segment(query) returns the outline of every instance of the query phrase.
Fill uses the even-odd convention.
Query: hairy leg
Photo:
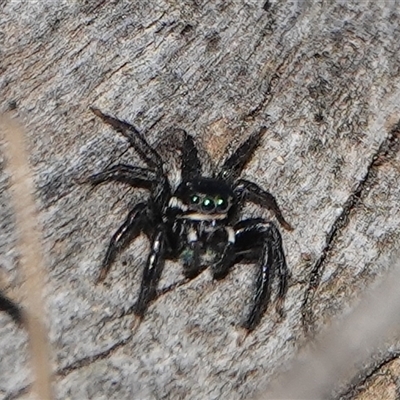
[[[274,196],[270,193],[262,189],[254,183],[243,179],[241,179],[236,182],[235,191],[236,195],[246,201],[249,201],[259,205],[272,211],[280,224],[286,229],[290,231],[294,228],[285,220]]]
[[[273,279],[277,274],[278,282],[278,287],[277,302],[282,303],[286,294],[287,288],[287,282],[289,274],[283,250],[281,236],[278,230],[274,224],[270,222],[265,222],[259,219],[241,221],[235,228],[236,232],[236,240],[235,247],[236,253],[239,259],[245,259],[249,261],[255,260],[258,268],[255,291],[252,300],[249,314],[243,325],[249,331],[253,330],[260,322],[263,314],[267,307],[271,296],[271,287]]]
[[[261,138],[266,131],[266,127],[262,127],[259,131],[252,134],[250,136],[224,163],[221,168],[221,171],[218,176],[220,179],[227,180],[231,182],[235,181],[240,175],[243,169],[252,156],[255,150],[259,144]]]
[[[120,251],[139,235],[145,226],[147,221],[146,208],[146,204],[140,202],[129,214],[125,221],[117,231],[116,231],[111,240],[100,268],[100,273],[96,283],[102,282],[106,277],[113,262]]]
[[[150,168],[155,169],[162,172],[162,160],[158,153],[150,146],[144,138],[134,126],[124,121],[119,120],[111,116],[105,114],[95,107],[90,107],[91,111],[109,125],[110,125],[128,139],[130,144],[131,144]]]
[[[187,181],[193,179],[201,174],[201,164],[198,155],[197,149],[194,142],[192,137],[185,132],[184,131],[185,136],[182,151],[182,161],[181,165],[182,175],[182,181]]]
[[[125,183],[130,185],[134,187],[139,187],[150,188],[152,184],[156,181],[157,177],[156,173],[149,169],[122,164],[118,164],[106,169],[99,173],[92,175],[88,178],[87,178],[86,182],[95,185],[113,181]]]
[[[235,232],[232,227],[228,226],[223,229],[220,229],[209,238],[209,245],[213,252],[215,252],[217,256],[216,260],[211,266],[211,268],[214,279],[221,279],[225,278],[234,263],[235,259],[235,251],[234,247],[235,243]],[[218,235],[219,237],[215,237]]]
[[[163,269],[165,263],[166,241],[166,236],[163,225],[161,224],[156,227],[154,235],[151,242],[151,250],[143,273],[141,285],[137,302],[136,303],[133,308],[134,313],[139,317],[143,317],[151,301],[155,299],[157,295],[157,288]]]

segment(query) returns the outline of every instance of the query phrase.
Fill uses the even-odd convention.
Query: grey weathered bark
[[[301,346],[316,332],[354,305],[356,299],[385,274],[399,242],[399,163],[398,147],[400,111],[400,19],[395,2],[222,1],[208,2],[148,2],[144,1],[42,2],[11,0],[0,3],[0,111],[11,110],[26,127],[47,256],[46,301],[55,372],[55,389],[58,398],[172,398],[177,399],[248,398],[290,366]],[[143,237],[130,246],[115,263],[104,286],[94,286],[99,264],[111,235],[122,222],[131,204],[147,194],[111,184],[92,190],[78,180],[119,160],[139,162],[124,140],[88,112],[91,105],[135,124],[153,143],[162,138],[164,130],[170,126],[185,128],[217,160],[259,126],[266,125],[269,131],[244,174],[275,194],[295,232],[282,232],[286,254],[292,273],[283,319],[271,307],[256,330],[238,346],[238,324],[243,318],[252,288],[254,267],[237,265],[224,281],[213,283],[208,273],[156,299],[139,328],[132,333],[132,315],[123,315],[135,299],[148,244]],[[1,314],[0,341],[0,396],[7,399],[24,398],[30,380],[27,362],[26,335]],[[1,156],[0,261],[8,295],[23,302],[23,284],[18,274],[18,255],[4,151]],[[392,341],[340,394],[361,398],[380,388],[378,371],[392,377],[390,388],[396,393],[399,345]],[[167,263],[162,282],[163,288],[181,279],[179,264]],[[246,215],[269,215],[255,207],[247,208]],[[381,392],[375,398],[392,398]]]

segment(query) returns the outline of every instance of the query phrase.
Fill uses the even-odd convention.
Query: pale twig
[[[24,307],[24,315],[29,335],[32,364],[34,376],[33,393],[39,400],[48,400],[52,399],[50,358],[46,328],[41,318],[45,315],[42,297],[42,290],[44,278],[43,271],[44,262],[34,198],[34,185],[28,162],[28,155],[23,131],[17,122],[7,115],[1,115],[0,120],[0,130],[3,134],[5,139],[5,148],[8,160],[13,205],[15,213],[19,242],[19,250],[21,257],[20,267],[23,274],[26,288]]]

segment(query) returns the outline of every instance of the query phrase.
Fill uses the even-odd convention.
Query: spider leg
[[[213,234],[209,239],[210,247],[213,248],[216,253],[220,254],[220,256],[216,262],[211,265],[212,275],[213,273],[213,278],[218,280],[225,278],[230,268],[234,264],[235,258],[235,232],[233,228],[228,226],[213,233]],[[215,234],[222,234],[225,236],[219,239],[215,238]]]
[[[107,115],[103,113],[97,108],[91,107],[91,111],[97,116],[101,118],[104,122],[110,125],[128,139],[129,143],[131,144],[150,168],[156,169],[160,172],[162,172],[162,167],[163,163],[161,158],[159,154],[150,146],[144,138],[134,126],[124,121],[121,121],[111,116]]]
[[[202,270],[200,263],[200,257],[201,243],[198,237],[198,233],[195,226],[190,226],[187,231],[187,241],[188,247],[182,250],[182,255],[183,273],[186,278],[190,279],[194,279]]]
[[[240,175],[243,169],[247,163],[250,159],[254,151],[259,144],[260,140],[262,136],[266,131],[266,127],[262,127],[259,131],[252,134],[250,136],[224,163],[218,176],[221,179],[231,181],[231,182],[237,179]]]
[[[280,224],[286,229],[290,231],[294,229],[284,218],[276,200],[274,196],[270,193],[262,189],[254,183],[243,179],[239,179],[236,183],[235,192],[238,197],[243,199],[243,200],[252,202],[259,205],[272,211]]]
[[[139,294],[138,299],[133,308],[134,313],[141,318],[147,309],[151,301],[155,299],[157,295],[157,288],[163,269],[165,263],[166,243],[166,235],[163,224],[159,224],[156,228],[151,244],[151,250],[147,260],[146,266],[144,270]]]
[[[16,323],[21,324],[22,322],[23,317],[21,308],[16,304],[0,292],[0,310],[3,311],[7,312],[13,319]]]
[[[87,182],[93,185],[97,185],[106,182],[115,181],[119,182],[126,183],[134,187],[144,187],[148,188],[156,181],[157,177],[156,173],[149,169],[137,167],[132,166],[123,164],[119,164],[111,167],[99,173],[90,176],[86,181]]]
[[[193,137],[189,135],[184,130],[184,141],[182,151],[182,161],[181,165],[182,177],[182,181],[188,181],[200,175],[201,171],[201,165],[200,161],[198,157],[198,152],[194,142]]]
[[[280,305],[283,301],[287,291],[288,279],[289,274],[282,246],[282,240],[279,231],[272,222],[266,222],[258,218],[246,220],[239,223],[235,226],[236,236],[235,248],[238,261],[243,260],[251,261],[256,260],[258,265],[258,271],[256,281],[256,288],[253,297],[249,315],[242,326],[251,332],[259,323],[271,297],[271,288],[272,282],[276,274],[278,275],[278,288],[277,301]]]
[[[170,185],[163,171],[163,160],[156,150],[152,148],[134,126],[124,121],[119,120],[103,113],[98,108],[90,107],[91,111],[97,116],[101,118],[104,122],[110,125],[128,139],[129,142],[135,149],[151,169],[155,170],[157,177],[157,185],[154,186],[152,194],[153,200],[159,212],[161,211],[170,194]]]
[[[118,253],[134,239],[138,236],[145,226],[147,221],[146,208],[146,203],[140,203],[134,207],[134,208],[128,215],[125,221],[121,226],[114,234],[111,239],[100,269],[100,273],[96,283],[102,282],[106,277],[112,264],[115,260]]]

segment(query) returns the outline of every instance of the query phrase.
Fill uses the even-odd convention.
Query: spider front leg
[[[183,274],[189,281],[195,278],[206,268],[201,265],[201,258],[202,244],[199,238],[199,223],[193,221],[181,219],[177,219],[174,223],[171,231],[172,235],[168,238],[172,241],[170,244],[173,250],[174,258],[178,258],[182,262],[183,270]]]
[[[256,288],[253,297],[249,315],[242,326],[251,332],[260,322],[263,314],[267,307],[271,296],[271,288],[272,282],[276,274],[278,275],[278,286],[277,303],[280,305],[283,301],[287,291],[288,279],[289,274],[282,245],[282,240],[279,231],[273,223],[264,221],[263,219],[257,218],[239,222],[235,227],[236,236],[235,248],[238,262],[244,260],[257,262],[258,270],[256,281]]]
[[[211,263],[211,267],[213,278],[218,280],[225,278],[229,271],[235,260],[235,232],[233,228],[229,226],[219,229],[213,232],[207,240],[209,249],[215,254],[215,261]]]
[[[183,273],[185,277],[189,279],[193,279],[199,275],[202,271],[204,269],[201,265],[200,261],[201,243],[198,237],[198,233],[195,226],[190,226],[187,233],[187,245],[181,253],[181,257],[183,262]]]
[[[115,232],[110,242],[105,256],[101,265],[100,273],[96,283],[102,282],[106,277],[109,271],[111,265],[120,251],[134,239],[136,238],[145,227],[147,222],[146,205],[145,203],[140,203],[134,207],[134,208],[129,214],[122,226]]]
[[[166,243],[166,235],[163,224],[160,224],[155,227],[155,233],[152,238],[151,243],[151,250],[144,270],[138,299],[133,308],[134,313],[139,317],[142,318],[151,301],[155,299],[157,295],[157,288],[163,269],[165,263]]]
[[[238,197],[243,199],[243,200],[252,202],[259,205],[272,211],[280,224],[287,230],[292,231],[293,227],[285,220],[274,196],[270,193],[262,189],[254,183],[243,179],[241,179],[236,182],[235,188],[235,192]]]

